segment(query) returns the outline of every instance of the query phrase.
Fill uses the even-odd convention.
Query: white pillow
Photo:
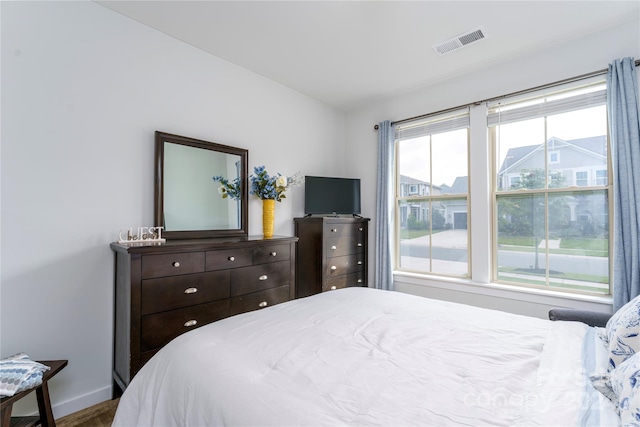
[[[609,355],[608,371],[610,372],[627,359],[640,351],[640,295],[639,295],[619,309],[608,321],[606,327]]]

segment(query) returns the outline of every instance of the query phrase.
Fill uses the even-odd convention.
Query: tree
[[[538,247],[540,242],[546,234],[546,210],[544,193],[534,193],[514,196],[506,196],[499,199],[498,211],[499,217],[498,225],[499,231],[516,236],[533,237],[535,250],[534,270],[539,272],[539,254]],[[521,169],[520,174],[520,179],[511,189],[515,190],[522,189],[532,190],[545,188],[545,170],[541,168],[535,169]],[[554,197],[547,208],[549,218],[562,218],[565,204],[561,197]],[[549,176],[548,188],[558,188],[564,185],[564,176],[559,172],[552,172]]]
[[[435,230],[441,230],[445,229],[445,218],[441,211],[433,209],[432,220],[432,228]]]

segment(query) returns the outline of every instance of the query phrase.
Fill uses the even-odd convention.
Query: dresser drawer
[[[325,241],[325,252],[327,258],[347,255],[361,253],[364,251],[364,238],[361,236],[343,236],[341,237],[337,237],[327,238]]]
[[[357,254],[355,255],[351,255],[329,258],[326,264],[324,273],[326,277],[334,277],[346,274],[362,271],[364,264],[364,254]]]
[[[194,273],[204,272],[205,260],[205,256],[204,252],[187,252],[182,253],[155,255],[144,255],[141,259],[141,273],[143,279],[187,274]]]
[[[255,248],[253,255],[254,264],[259,264],[282,261],[289,260],[291,256],[290,253],[291,248],[290,245],[275,245],[271,246],[266,246]]]
[[[356,272],[358,273],[353,273],[328,279],[323,283],[322,288],[322,292],[326,291],[344,288],[347,287],[359,287],[363,286],[363,272]]]
[[[329,222],[324,225],[324,232],[326,237],[330,238],[333,236],[345,236],[349,235],[351,236],[360,235],[364,234],[365,229],[362,223],[333,223]]]
[[[145,315],[227,298],[230,296],[230,273],[227,269],[219,271],[143,280],[141,291],[141,314]]]
[[[208,271],[243,267],[252,265],[253,259],[253,250],[250,248],[244,248],[240,249],[231,249],[212,251],[206,251],[206,270]]]
[[[231,296],[237,296],[242,294],[246,294],[280,286],[290,284],[290,261],[283,261],[279,262],[271,263],[231,270]]]
[[[288,301],[290,298],[290,289],[288,285],[257,292],[238,296],[231,299],[231,315],[234,315],[263,308],[280,303]]]
[[[141,317],[141,339],[140,348],[141,352],[149,351],[165,345],[174,338],[184,333],[206,324],[222,319],[229,316],[229,299],[222,300],[145,316]]]

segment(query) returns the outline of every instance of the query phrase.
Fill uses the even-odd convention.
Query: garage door
[[[467,229],[467,212],[455,212],[454,215],[454,229]]]

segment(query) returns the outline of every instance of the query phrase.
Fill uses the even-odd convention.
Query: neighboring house
[[[432,195],[430,192],[431,185],[427,182],[423,181],[404,175],[400,175],[400,191],[399,193],[401,197],[420,196],[427,196]],[[440,188],[437,186],[433,186],[433,194],[440,194]]]
[[[582,187],[586,186],[607,185],[607,145],[606,136],[593,137],[571,140],[565,140],[552,136],[547,142],[547,149],[548,167],[550,173],[559,172],[564,178],[564,186],[570,187],[575,186]],[[507,190],[518,186],[520,179],[520,172],[524,169],[532,170],[545,168],[544,150],[545,144],[509,149],[498,173],[497,181],[499,189]]]
[[[402,197],[419,197],[442,194],[442,190],[440,186],[432,185],[425,181],[420,180],[404,175],[400,175],[400,184],[399,195]],[[401,227],[406,226],[411,215],[417,221],[429,221],[429,206],[428,202],[406,200],[405,204],[401,206],[399,219]]]
[[[562,188],[567,188],[570,193],[572,187],[583,187],[602,186],[608,184],[607,166],[607,144],[606,135],[593,137],[570,140],[552,137],[546,143],[547,162],[549,175],[558,174],[562,177]],[[497,181],[498,189],[506,190],[518,188],[523,170],[545,169],[545,144],[509,149],[497,175]],[[562,215],[566,221],[597,225],[602,229],[606,228],[608,220],[608,210],[588,197],[573,197],[569,192],[564,198],[566,215]]]
[[[444,184],[439,186],[431,185],[427,182],[403,175],[400,175],[400,197],[407,197],[415,196],[417,197],[444,194],[467,194],[468,190],[468,178],[465,176],[456,178],[451,186]],[[444,219],[445,228],[462,229],[467,229],[467,203],[466,198],[459,200],[436,201],[432,202],[432,208],[434,212],[439,212]],[[400,207],[400,223],[401,227],[407,226],[410,215],[417,221],[430,221],[429,208],[429,202],[415,200],[417,201],[406,200],[404,205]]]
[[[468,229],[468,215],[467,198],[454,200],[448,200],[442,203],[444,210],[445,223],[447,228],[458,229]],[[446,191],[443,191],[443,194],[468,194],[468,176],[460,176],[462,177],[457,177],[451,187],[447,186]]]

